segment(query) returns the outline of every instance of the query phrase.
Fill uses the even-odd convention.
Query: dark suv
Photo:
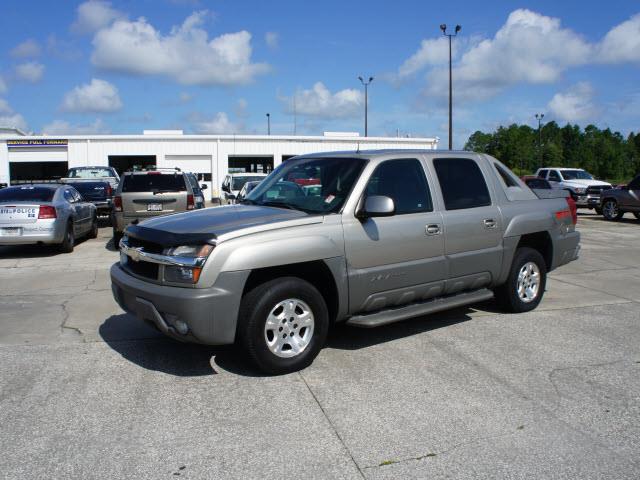
[[[158,169],[143,171],[126,172],[122,176],[113,200],[113,210],[112,219],[114,242],[118,242],[125,228],[130,224],[156,216],[188,211],[205,207],[202,190],[207,186],[200,187],[194,174],[176,169]]]
[[[633,213],[636,218],[640,220],[640,175],[637,175],[628,185],[613,189],[609,189],[602,192],[600,208],[605,219],[610,220],[620,220],[626,212]]]

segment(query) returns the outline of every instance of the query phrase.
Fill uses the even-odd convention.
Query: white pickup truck
[[[548,180],[554,189],[555,188],[569,191],[578,208],[583,208],[596,209],[600,214],[600,198],[603,190],[611,189],[612,185],[606,182],[594,179],[593,176],[583,169],[559,167],[548,167],[537,170],[536,176]]]

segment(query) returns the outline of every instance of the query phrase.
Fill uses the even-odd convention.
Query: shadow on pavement
[[[188,343],[182,343],[169,338],[129,314],[121,314],[108,317],[99,328],[99,333],[103,340],[115,351],[129,361],[145,369],[182,377],[202,376],[219,374],[225,371],[239,375],[254,377],[263,375],[252,367],[239,349],[232,346],[210,346]]]
[[[418,334],[435,330],[471,320],[469,314],[472,310],[468,306],[443,312],[409,319],[383,326],[369,329],[350,326],[342,323],[334,326],[330,331],[326,347],[336,349],[355,350],[393,341]]]

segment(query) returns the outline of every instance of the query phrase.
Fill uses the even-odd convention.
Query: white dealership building
[[[197,173],[202,183],[207,183],[213,198],[218,195],[219,186],[227,173],[244,171],[257,172],[268,172],[293,156],[308,153],[332,151],[347,151],[375,149],[436,149],[439,138],[361,137],[356,133],[342,132],[327,132],[322,136],[234,135],[186,135],[180,130],[156,130],[146,131],[141,135],[105,135],[37,136],[25,135],[17,129],[0,128],[0,183],[15,184],[39,181],[53,181],[65,175],[68,168],[83,166],[113,166],[120,172],[139,166],[175,167]]]

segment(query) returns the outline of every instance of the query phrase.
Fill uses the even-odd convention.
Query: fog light
[[[185,335],[188,333],[189,329],[188,325],[183,321],[178,319],[174,322],[174,325],[176,329],[181,335]]]

